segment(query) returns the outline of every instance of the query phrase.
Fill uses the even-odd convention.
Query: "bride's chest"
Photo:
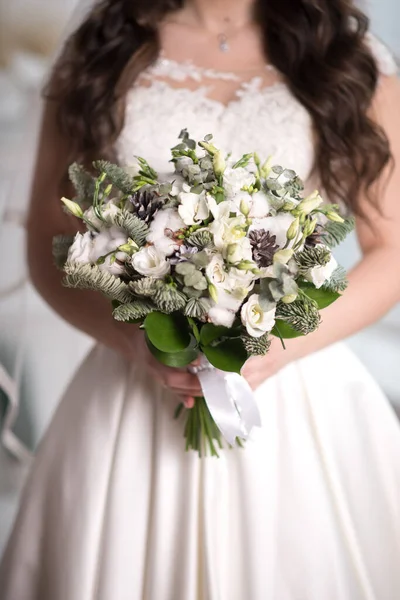
[[[171,87],[167,82],[155,80],[147,87],[136,87],[131,90],[127,99],[125,124],[117,144],[119,159],[122,164],[129,164],[133,156],[144,156],[157,171],[169,171],[170,148],[177,144],[179,132],[186,127],[193,139],[200,139],[212,132],[217,146],[238,157],[244,153],[256,151],[263,160],[272,154],[275,164],[282,163],[285,167],[294,169],[304,179],[308,178],[314,162],[314,151],[311,119],[307,111],[292,95],[285,84],[279,83],[260,90],[256,79],[241,89],[234,100],[225,105],[207,97],[207,87],[200,87],[195,90]]]

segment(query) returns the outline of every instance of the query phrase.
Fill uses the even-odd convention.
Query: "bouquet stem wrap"
[[[261,418],[253,391],[245,379],[238,374],[221,371],[212,366],[206,358],[202,355],[200,365],[188,369],[198,376],[202,388],[204,399],[212,418],[225,439],[231,446],[235,445],[237,440],[247,440],[253,428],[261,426]]]

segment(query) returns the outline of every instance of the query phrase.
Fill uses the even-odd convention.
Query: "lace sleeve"
[[[370,33],[367,33],[366,38],[367,43],[377,63],[380,73],[387,76],[394,75],[398,72],[399,68],[394,57],[392,53],[385,44],[380,41],[377,37]]]

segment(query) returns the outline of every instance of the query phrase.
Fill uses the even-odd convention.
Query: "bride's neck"
[[[240,27],[245,25],[252,21],[252,11],[254,4],[254,0],[187,0],[185,13],[197,24],[201,24],[202,26],[210,31],[220,31],[221,25],[228,22],[235,27]]]

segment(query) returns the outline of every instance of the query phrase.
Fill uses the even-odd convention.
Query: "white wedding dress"
[[[172,417],[177,399],[158,385],[149,375],[104,347],[96,347],[83,364],[59,406],[40,448],[24,494],[20,511],[0,569],[0,595],[2,600],[397,600],[400,596],[400,427],[385,398],[369,374],[344,345],[336,345],[290,365],[260,386],[256,394],[263,422],[243,449],[224,450],[218,460],[184,452],[183,425]],[[125,128],[118,142],[119,159],[128,165],[134,154],[144,156],[159,172],[170,170],[168,151],[184,126],[197,139],[212,131],[217,144],[237,155],[256,149],[263,158],[272,153],[277,162],[293,168],[307,181],[314,159],[310,116],[271,69],[265,75],[244,83],[237,74],[221,73],[160,59],[129,95]],[[391,57],[374,43],[383,74],[396,71]],[[224,105],[214,94],[236,89],[235,98]]]

